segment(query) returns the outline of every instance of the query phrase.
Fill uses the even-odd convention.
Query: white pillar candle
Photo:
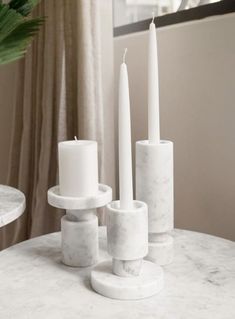
[[[154,16],[149,28],[149,41],[148,64],[148,137],[149,143],[154,144],[160,144],[160,134],[159,111],[159,90],[158,67],[157,43],[156,30],[154,20]]]
[[[97,146],[97,142],[93,141],[79,140],[72,140],[58,143],[59,159],[59,178],[60,194],[64,196],[79,197],[84,197],[97,195],[98,191],[98,161]]]
[[[133,202],[133,192],[132,169],[132,161],[131,138],[130,110],[129,90],[128,77],[127,67],[125,63],[125,56],[127,49],[126,48],[123,58],[123,62],[120,67],[119,90],[119,179],[120,201],[120,209],[127,209],[132,208]]]

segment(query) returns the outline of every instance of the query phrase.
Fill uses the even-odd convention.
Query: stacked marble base
[[[148,204],[148,221],[149,243],[149,251],[147,257],[147,259],[160,265],[165,265],[171,263],[173,259],[173,239],[170,233],[174,226],[174,206],[173,183],[173,143],[170,141],[162,141],[158,144],[150,144],[149,141],[138,141],[136,144],[136,198]]]
[[[98,264],[91,273],[91,284],[94,290],[100,294],[110,298],[125,300],[139,299],[149,297],[157,293],[162,289],[164,284],[162,267],[142,259],[148,254],[148,212],[147,205],[140,201],[133,201],[133,208],[126,210],[120,209],[120,201],[115,201],[107,205],[107,233],[108,253],[112,256],[112,260]]]
[[[85,267],[93,265],[98,261],[98,254],[99,250],[98,243],[98,219],[96,215],[96,208],[105,206],[107,204],[112,200],[112,190],[108,185],[99,184],[99,190],[97,196],[83,197],[74,197],[62,196],[60,195],[59,186],[55,186],[48,190],[48,201],[50,205],[62,209],[66,209],[66,215],[62,217],[61,222],[62,250],[62,260],[65,265],[76,267]]]

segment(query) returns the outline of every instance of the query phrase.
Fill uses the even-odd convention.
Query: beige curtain
[[[76,135],[81,139],[93,139],[98,141],[99,147],[99,165],[100,181],[115,186],[114,170],[115,166],[113,124],[112,78],[112,41],[111,0],[46,0],[41,2],[35,11],[35,15],[46,16],[46,22],[39,34],[32,44],[25,59],[19,62],[13,133],[10,164],[8,178],[8,184],[18,188],[25,193],[27,200],[27,208],[25,214],[15,222],[0,230],[0,237],[1,249],[22,240],[60,229],[60,220],[62,212],[58,212],[47,204],[47,189],[56,184],[57,176],[57,143],[62,140],[71,139]]]

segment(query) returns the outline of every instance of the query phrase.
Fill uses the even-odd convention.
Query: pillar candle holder
[[[108,253],[112,256],[112,260],[103,262],[94,267],[91,273],[91,284],[94,290],[100,294],[113,299],[128,300],[140,299],[152,296],[160,291],[163,287],[163,272],[160,266],[142,259],[146,256],[148,249],[148,214],[147,205],[140,201],[133,201],[133,208],[128,210],[120,209],[120,201],[114,201],[107,205],[107,233]]]
[[[112,200],[112,190],[108,185],[99,184],[97,195],[84,197],[72,197],[60,195],[59,185],[53,187],[48,190],[48,201],[51,206],[63,209],[66,209],[66,215],[62,217],[61,222],[62,246],[62,262],[68,266],[79,267],[86,267],[95,264],[98,260],[98,254],[99,250],[98,243],[98,219],[96,215],[96,208],[104,206]]]
[[[147,259],[160,265],[165,265],[171,263],[173,259],[173,239],[168,233],[173,229],[174,219],[174,206],[173,183],[173,142],[161,140],[159,144],[151,144],[146,140],[144,141],[138,141],[136,144],[136,198],[147,203],[148,207],[148,221],[149,243],[149,251],[147,257]]]

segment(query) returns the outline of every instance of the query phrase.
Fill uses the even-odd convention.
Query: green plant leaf
[[[24,21],[23,17],[18,13],[14,10],[10,9],[9,8],[7,5],[4,5],[0,4],[0,42],[10,34],[18,25]]]
[[[24,16],[27,16],[32,10],[39,2],[41,0],[11,0],[8,4],[10,8],[15,10],[19,13]]]
[[[32,38],[38,30],[44,19],[42,18],[31,19],[27,19],[22,15],[15,10],[11,8],[7,5],[0,4],[0,64],[5,64],[13,61],[23,56]]]

